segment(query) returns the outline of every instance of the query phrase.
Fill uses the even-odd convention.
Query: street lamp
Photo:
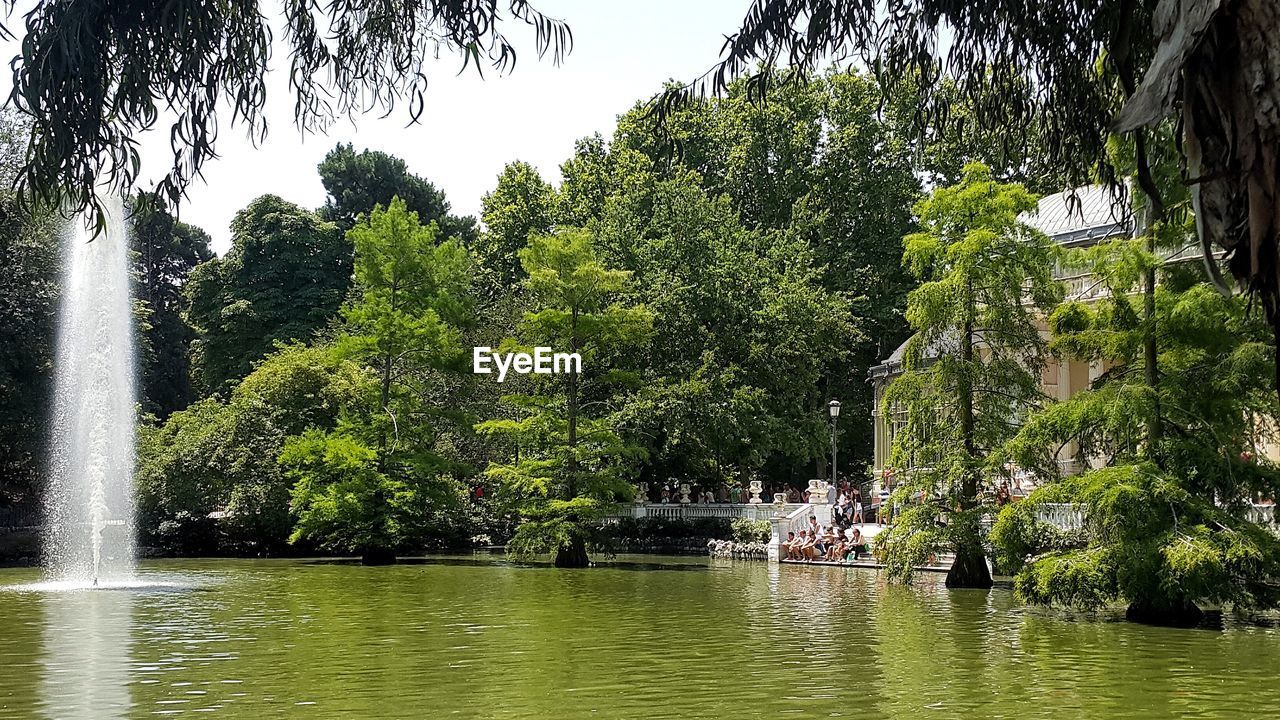
[[[831,420],[831,483],[833,487],[838,486],[836,473],[837,463],[837,448],[836,437],[837,421],[839,414],[841,405],[839,401],[833,399],[828,404],[828,409]]]

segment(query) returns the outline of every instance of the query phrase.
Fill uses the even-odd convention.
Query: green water
[[[620,558],[615,566],[576,571],[518,567],[480,556],[382,568],[290,561],[151,562],[143,568],[148,579],[171,581],[176,587],[62,592],[0,591],[0,717],[110,718],[170,715],[251,718],[722,718],[839,717],[862,718],[1260,718],[1280,715],[1280,630],[1229,622],[1222,630],[1167,630],[1110,622],[1074,620],[1019,605],[1008,592],[949,592],[933,584],[909,588],[886,586],[875,572],[672,558]],[[3,570],[0,586],[35,581],[33,571]]]

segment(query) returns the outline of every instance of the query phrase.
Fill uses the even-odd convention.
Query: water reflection
[[[45,717],[63,719],[82,718],[100,720],[125,717],[131,706],[130,673],[134,594],[127,590],[79,590],[45,593],[40,596],[43,606],[41,708]]]
[[[854,717],[860,720],[1052,720],[1078,718],[1245,720],[1280,716],[1280,701],[1270,689],[1280,672],[1280,630],[1227,620],[1223,630],[1166,630],[1026,608],[1007,591],[947,591],[938,578],[922,578],[913,588],[890,585],[876,572],[828,567],[781,567],[740,561],[626,557],[587,571],[450,561],[383,567],[279,561],[199,561],[162,564],[171,583],[116,591],[12,590],[20,575],[0,573],[0,717],[100,718],[206,714],[218,718],[306,717],[387,718],[457,717],[514,720],[684,719],[761,720],[789,717]],[[663,569],[641,572],[632,568],[645,563]],[[701,571],[665,571],[688,565]]]

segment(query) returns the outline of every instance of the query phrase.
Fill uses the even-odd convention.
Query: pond
[[[1020,605],[1007,590],[950,592],[930,581],[910,588],[887,586],[874,571],[650,556],[625,557],[588,571],[516,566],[497,557],[478,555],[375,568],[310,561],[165,561],[144,564],[146,588],[32,593],[11,587],[39,579],[36,570],[0,570],[0,717],[112,718],[191,714],[230,718],[734,718],[825,717],[876,718],[1256,718],[1280,715],[1280,630],[1226,620],[1224,629],[1172,630],[1064,616]]]

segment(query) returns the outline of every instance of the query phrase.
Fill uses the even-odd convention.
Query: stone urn
[[[775,511],[775,515],[780,517],[786,515],[787,493],[774,493],[773,498],[773,504]]]
[[[686,483],[682,483],[679,487],[680,499],[680,504],[688,504],[691,502],[690,497],[691,489],[690,485]]]
[[[749,504],[759,504],[763,502],[761,496],[763,489],[763,485],[761,481],[753,480],[749,482],[750,495]]]
[[[636,489],[635,502],[638,504],[643,504],[648,502],[649,484],[645,482],[641,482],[637,484]]]
[[[828,482],[818,479],[812,479],[808,481],[809,496],[808,501],[811,504],[826,504],[827,500]]]

